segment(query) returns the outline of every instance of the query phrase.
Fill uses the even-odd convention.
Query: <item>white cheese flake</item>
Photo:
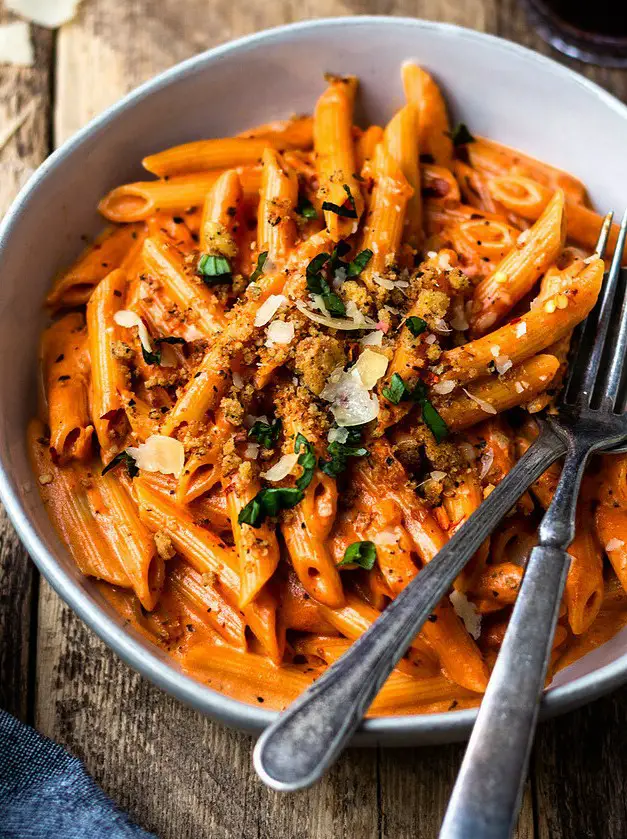
[[[361,346],[377,346],[381,347],[383,340],[383,331],[377,330],[366,335],[360,340]]]
[[[445,381],[438,382],[431,387],[435,393],[442,395],[446,395],[450,393],[454,390],[458,383],[454,380],[447,380]]]
[[[387,369],[389,363],[387,358],[382,354],[370,349],[366,348],[361,353],[356,363],[352,369],[359,375],[364,386],[370,391],[384,375]]]
[[[261,473],[261,477],[272,482],[278,482],[291,474],[298,461],[299,453],[284,454],[270,469]]]
[[[278,310],[288,299],[283,295],[270,295],[260,306],[255,315],[254,325],[257,327],[263,326],[270,322]]]
[[[476,396],[463,387],[462,389],[465,394],[481,408],[486,413],[494,415],[498,413],[494,406],[485,400],[481,398]]]
[[[183,470],[185,457],[183,444],[174,438],[161,435],[151,435],[145,442],[136,447],[130,447],[125,450],[134,460],[139,469],[149,472],[158,472],[164,474],[172,474],[176,477],[180,476]]]
[[[448,596],[456,613],[460,618],[469,634],[476,640],[481,636],[481,616],[477,611],[475,605],[469,601],[467,597],[461,592],[455,590]]]
[[[115,313],[113,318],[116,324],[124,328],[128,328],[137,327],[140,341],[143,348],[147,353],[153,353],[154,351],[150,335],[142,319],[134,312],[130,310],[120,310]]]
[[[253,460],[257,460],[260,448],[259,443],[249,442],[246,446],[244,453],[246,458]]]
[[[522,321],[517,323],[515,327],[515,334],[517,338],[520,338],[527,333],[527,326],[526,322]]]
[[[605,551],[610,552],[616,550],[624,546],[624,541],[617,538],[611,538],[605,546]]]
[[[288,345],[294,337],[295,332],[294,323],[275,320],[270,323],[267,330],[267,338],[265,345],[270,347],[276,344]]]
[[[340,428],[334,426],[328,431],[327,439],[329,443],[337,442],[341,444],[345,443],[348,438],[349,433],[347,428]]]

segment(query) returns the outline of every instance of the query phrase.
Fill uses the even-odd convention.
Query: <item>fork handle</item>
[[[453,581],[498,522],[513,506],[522,493],[567,449],[563,439],[546,424],[538,438],[516,465],[437,555],[388,606],[374,624],[315,682],[262,734],[255,748],[253,760],[256,771],[266,784],[278,790],[291,791],[303,788],[315,782],[332,763],[357,727],[384,682],[439,600],[448,592]]]
[[[541,524],[538,545],[531,553],[506,634],[473,730],[439,835],[440,839],[508,839],[512,834],[519,808],[557,621],[570,560],[566,550],[574,538],[576,501],[583,471],[590,449],[569,449],[553,500]]]

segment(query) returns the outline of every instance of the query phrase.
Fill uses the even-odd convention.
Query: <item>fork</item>
[[[572,508],[586,459],[593,449],[607,448],[627,437],[627,422],[612,417],[608,401],[600,411],[589,408],[589,400],[598,371],[620,270],[621,255],[627,233],[626,212],[609,273],[602,292],[599,317],[587,319],[598,323],[598,336],[586,375],[586,391],[568,405],[570,420],[542,422],[540,436],[482,504],[439,552],[388,606],[373,625],[259,737],[252,759],[257,772],[266,785],[281,791],[292,791],[312,785],[331,765],[351,737],[380,688],[438,602],[449,590],[454,580],[501,518],[510,510],[526,489],[557,459],[568,453],[564,473],[571,477],[554,499],[548,537],[546,526],[541,535],[550,539],[544,550],[547,561],[534,560],[533,568],[551,568],[538,582],[546,590],[536,601],[537,615],[531,620],[542,623],[542,631],[520,640],[534,655],[517,663],[514,653],[495,667],[490,686],[500,672],[499,685],[508,678],[507,667],[521,667],[523,687],[514,696],[522,700],[516,707],[520,722],[512,711],[507,724],[499,726],[498,747],[493,748],[489,730],[468,752],[444,830],[443,839],[508,836],[508,833],[483,833],[472,826],[481,820],[481,808],[474,805],[471,796],[483,797],[502,824],[518,803],[518,776],[523,775],[538,711],[528,714],[528,707],[537,705],[546,672],[546,659],[568,563],[565,547],[572,541]],[[517,753],[523,752],[522,760],[506,772],[511,789],[501,802],[503,765],[508,762],[508,739],[515,721],[520,732],[516,741]],[[618,348],[612,363],[611,379],[615,401],[622,367],[619,351],[624,355],[627,348],[627,318],[623,312]],[[609,213],[603,224],[596,253],[603,256],[613,216]],[[574,428],[584,416],[587,448],[583,449]],[[493,761],[477,773],[472,767],[488,751]],[[581,345],[588,332],[578,328],[575,343]],[[597,431],[597,418],[608,419],[602,434]],[[522,635],[536,625],[515,624]],[[528,591],[536,578],[529,575],[530,585],[523,584]],[[565,390],[572,393],[572,375]],[[491,694],[489,686],[482,708]],[[500,692],[495,707],[501,707]],[[489,775],[492,783],[481,783]]]
[[[617,294],[627,226],[627,211],[625,211],[612,264],[601,295],[598,319],[579,329],[569,373],[561,394],[557,415],[546,418],[552,429],[568,447],[561,475],[552,501],[540,524],[538,545],[531,551],[517,600],[456,781],[440,833],[440,839],[508,839],[513,831],[520,804],[563,591],[570,563],[567,550],[574,538],[576,503],[583,472],[591,453],[609,449],[627,436],[627,421],[622,384],[627,346],[627,293],[621,303]],[[586,340],[594,329],[596,334],[589,358],[586,352]],[[601,372],[601,361],[609,354],[608,372]],[[616,342],[610,350],[609,336]]]

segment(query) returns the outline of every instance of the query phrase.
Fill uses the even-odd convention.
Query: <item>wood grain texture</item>
[[[349,751],[317,788],[286,799],[263,788],[250,768],[252,739],[214,724],[157,690],[120,662],[43,583],[39,603],[36,722],[40,729],[82,757],[95,778],[138,822],[164,839],[210,838],[215,839],[434,839],[464,750],[461,746],[425,749]],[[59,143],[135,85],[168,66],[210,46],[258,29],[308,17],[367,13],[409,15],[448,21],[494,32],[550,53],[530,31],[514,0],[269,0],[187,0],[183,8],[177,0],[83,0],[79,17],[59,33],[57,51],[57,97],[54,121],[54,142]],[[575,839],[603,835],[613,839],[627,835],[627,816],[624,803],[627,696],[625,691],[542,727],[518,831],[518,839]],[[19,578],[24,566],[14,542],[3,542],[0,524],[0,593],[0,627],[4,638],[27,638],[28,589]],[[29,149],[37,143],[38,129],[34,125],[21,132],[16,167],[23,171],[38,161]],[[585,74],[627,99],[627,73],[586,69]],[[0,677],[5,672],[19,686],[25,650],[23,639],[18,661],[0,644]],[[4,625],[7,601],[13,603],[7,636]],[[16,698],[7,700],[18,708],[24,690],[18,686]],[[19,84],[14,79],[7,86],[11,96]],[[5,102],[5,87],[0,85],[0,102]],[[532,793],[536,803],[535,832]]]
[[[50,74],[52,47],[52,34],[33,26],[32,34],[36,63],[34,67],[22,68],[0,65],[0,134],[12,134],[0,151],[0,217],[5,213],[18,191],[49,152]],[[36,573],[5,514],[0,507],[0,707],[26,720],[29,715],[29,657],[31,642],[30,628]],[[0,23],[8,22],[11,18],[0,9]],[[8,129],[19,124],[14,133]]]

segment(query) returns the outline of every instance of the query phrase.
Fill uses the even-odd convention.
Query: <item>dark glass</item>
[[[605,66],[627,67],[627,0],[523,0],[533,24],[543,38],[561,52],[584,61]]]

